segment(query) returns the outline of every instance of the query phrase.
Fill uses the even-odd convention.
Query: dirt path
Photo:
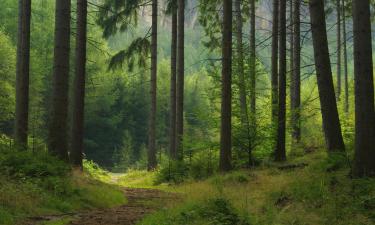
[[[174,197],[170,194],[156,190],[142,189],[132,189],[128,188],[124,190],[129,203],[125,205],[117,208],[104,210],[98,210],[78,215],[78,218],[68,224],[73,225],[133,225],[147,214],[148,214],[154,211],[158,208],[164,203]]]
[[[39,221],[34,221],[27,224],[30,225],[39,224],[44,221],[57,221],[66,218],[70,220],[69,225],[134,225],[148,214],[149,214],[165,206],[176,199],[176,195],[174,194],[163,192],[158,190],[144,189],[125,188],[124,191],[128,201],[127,204],[122,206],[111,209],[104,209],[74,214],[70,214],[63,216],[55,216],[39,218]]]

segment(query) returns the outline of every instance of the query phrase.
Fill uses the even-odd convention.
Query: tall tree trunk
[[[371,26],[370,13],[370,7],[369,0],[353,0],[353,19],[354,41],[354,62],[355,84],[355,148],[354,175],[358,177],[367,176],[375,176],[375,124],[374,101],[373,69],[372,52]]]
[[[177,101],[176,106],[176,146],[178,153],[178,157],[181,161],[183,158],[183,139],[184,119],[183,115],[184,109],[184,36],[185,14],[185,0],[178,0],[178,25],[177,55],[177,88],[176,97]]]
[[[157,0],[152,0],[152,23],[151,46],[151,82],[150,86],[151,106],[149,118],[149,133],[148,166],[148,170],[152,170],[156,168],[157,164],[156,153],[157,153],[156,146],[156,119],[157,101],[156,97],[157,93],[157,35],[158,27],[157,29],[158,9],[158,4]]]
[[[256,136],[256,130],[257,126],[256,121],[256,37],[255,32],[256,28],[255,13],[255,0],[250,0],[250,61],[249,63],[250,71],[250,119],[251,131],[249,131],[253,134],[250,136],[254,139]],[[250,147],[249,154],[249,158],[248,162],[250,167],[253,163],[252,154],[252,148],[254,147],[253,143],[249,143]]]
[[[340,123],[335,96],[332,74],[329,53],[327,37],[324,4],[324,0],[310,0],[309,7],[310,12],[314,54],[320,101],[324,132],[325,134],[326,144],[329,152],[340,151],[344,151],[345,148],[342,136]]]
[[[336,4],[337,22],[337,93],[336,95],[337,101],[340,101],[341,95],[341,5],[340,1],[342,0],[336,0]]]
[[[29,75],[30,53],[30,33],[31,11],[31,0],[19,0],[18,30],[17,57],[16,82],[16,106],[15,129],[15,141],[18,146],[23,149],[27,148],[28,131],[29,101]]]
[[[286,0],[280,0],[279,23],[280,28],[279,45],[279,90],[278,97],[279,95],[278,102],[278,115],[277,138],[277,143],[275,153],[275,161],[286,161],[285,139],[286,119],[286,63],[287,65],[286,58]]]
[[[250,131],[248,115],[247,101],[246,94],[246,85],[244,73],[244,67],[243,44],[243,40],[242,36],[243,28],[241,2],[240,0],[235,0],[236,22],[236,28],[237,60],[237,73],[239,77],[238,87],[239,89],[239,95],[241,115],[241,125],[242,131],[246,131],[249,144],[248,149],[242,149],[245,151],[251,152],[251,145],[250,141],[251,139],[250,135]]]
[[[220,162],[219,167],[221,171],[227,171],[231,169],[231,110],[232,112],[231,106],[232,92],[231,94],[232,70],[232,0],[223,0],[223,28],[222,35],[223,33],[222,46],[222,91],[221,114],[221,118],[220,157]]]
[[[345,0],[342,0],[342,5],[343,27],[343,38],[344,64],[344,78],[345,98],[345,102],[344,107],[345,113],[348,113],[349,111],[349,96],[348,77],[348,63],[347,44],[346,23],[345,6]]]
[[[67,128],[68,99],[69,79],[69,64],[70,42],[70,16],[71,4],[70,0],[56,0],[55,38],[54,63],[53,87],[52,102],[52,106],[49,127],[49,139],[48,137],[49,150],[52,154],[63,160],[68,161]]]
[[[301,135],[300,122],[300,105],[301,101],[300,86],[301,85],[300,76],[301,71],[300,66],[301,59],[300,58],[301,51],[300,42],[300,4],[301,4],[300,0],[294,0],[293,7],[293,49],[292,57],[293,59],[293,64],[291,82],[291,115],[292,137],[293,143],[299,143]]]
[[[272,96],[271,94],[272,102],[272,125],[275,126],[277,125],[278,103],[278,50],[279,28],[279,0],[274,0],[273,3],[273,15],[272,36],[272,44],[271,65],[271,86]]]
[[[176,66],[177,44],[177,9],[176,4],[175,4],[172,9],[172,29],[171,38],[172,36],[171,45],[171,67],[170,90],[170,144],[170,157],[173,159],[177,159],[176,142],[176,72],[177,74]]]
[[[71,145],[71,161],[73,165],[82,169],[83,152],[84,124],[84,115],[85,93],[86,62],[87,21],[87,0],[77,0],[77,24],[76,47],[76,62],[75,75],[74,86],[72,122]]]

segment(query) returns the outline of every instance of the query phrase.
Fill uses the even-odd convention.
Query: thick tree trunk
[[[326,28],[324,5],[324,0],[310,0],[309,5],[310,12],[314,54],[320,101],[324,132],[327,146],[329,152],[340,151],[344,151],[345,148],[342,136],[340,123],[335,96],[329,53]]]
[[[158,27],[157,29],[158,9],[158,4],[157,0],[152,0],[152,23],[151,46],[151,80],[150,89],[151,105],[149,119],[149,146],[148,153],[148,170],[152,170],[156,168],[157,164],[156,153],[156,119],[157,101],[156,97],[157,93],[157,35]]]
[[[222,171],[227,171],[231,169],[231,110],[232,112],[231,106],[232,92],[231,94],[232,70],[231,72],[232,66],[232,0],[223,0],[223,28],[222,35],[223,33],[222,46],[222,91],[221,114],[221,119],[220,156],[220,160],[219,169]]]
[[[277,111],[278,103],[278,50],[279,28],[279,0],[274,0],[273,3],[273,15],[272,36],[272,43],[271,64],[271,87],[272,95],[271,93],[272,103],[272,125],[275,126],[277,125],[277,119],[278,109]]]
[[[242,131],[246,131],[249,144],[248,149],[245,148],[242,150],[250,152],[251,146],[250,139],[251,141],[248,113],[246,93],[246,85],[244,71],[244,65],[243,44],[243,40],[242,36],[243,28],[241,2],[240,0],[235,0],[236,22],[236,33],[237,55],[237,75],[239,76],[239,80],[238,84],[241,115],[241,125]]]
[[[184,119],[183,115],[184,109],[184,36],[185,14],[184,16],[185,8],[185,0],[178,0],[178,24],[177,57],[177,88],[176,97],[177,101],[176,108],[176,146],[178,157],[181,161],[183,158],[183,139]]]
[[[345,6],[345,0],[342,0],[342,7],[343,25],[343,45],[344,63],[344,78],[345,98],[344,109],[345,113],[348,113],[349,111],[349,96],[348,77],[348,63],[347,44],[346,23]]]
[[[177,44],[177,8],[174,6],[172,13],[172,29],[171,38],[172,36],[171,45],[171,67],[170,90],[170,144],[169,142],[170,148],[170,157],[173,159],[177,159],[176,142],[176,72],[177,74],[176,66]]]
[[[18,30],[17,57],[16,80],[16,105],[15,128],[15,141],[18,146],[22,149],[26,149],[27,147],[28,132],[29,98],[29,76],[30,54],[30,33],[31,11],[31,0],[19,0]]]
[[[336,95],[337,101],[340,101],[341,95],[341,53],[341,5],[340,1],[342,0],[336,0],[336,4],[337,22],[337,93]]]
[[[278,110],[277,139],[277,143],[275,151],[275,161],[285,161],[286,159],[285,141],[286,119],[286,68],[287,64],[286,57],[286,0],[280,0],[279,23],[280,28],[279,45],[279,77]]]
[[[67,126],[68,100],[69,78],[69,64],[70,42],[70,16],[71,4],[70,0],[56,0],[55,38],[54,63],[53,85],[52,106],[49,127],[49,139],[48,137],[49,150],[52,154],[63,160],[68,161]]]
[[[291,117],[292,137],[293,143],[299,143],[301,135],[300,122],[300,105],[301,101],[300,86],[301,85],[300,76],[301,71],[300,66],[301,59],[300,58],[301,51],[300,42],[300,4],[301,4],[300,0],[294,0],[293,13],[293,54],[292,52],[293,64],[291,82]]]
[[[85,93],[86,62],[87,21],[87,0],[77,0],[77,23],[76,46],[76,62],[75,75],[74,86],[72,122],[71,145],[71,153],[70,151],[71,158],[71,162],[73,165],[82,169],[83,165],[83,155],[84,121],[84,115]]]
[[[375,176],[375,124],[374,101],[373,71],[372,50],[371,28],[370,13],[370,7],[369,0],[353,0],[353,18],[354,40],[354,62],[355,84],[355,148],[354,175],[358,177],[367,176]]]

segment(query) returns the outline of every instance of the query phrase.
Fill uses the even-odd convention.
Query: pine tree
[[[337,106],[334,89],[328,45],[324,6],[324,0],[310,0],[309,5],[313,43],[315,63],[318,85],[321,108],[321,112],[323,120],[323,125],[328,152],[344,151],[345,149],[341,129]]]
[[[49,126],[49,135],[48,137],[49,151],[61,159],[67,161],[68,159],[67,127],[68,100],[69,78],[70,31],[70,16],[71,4],[70,0],[56,0],[55,38],[54,63],[52,105]]]
[[[355,176],[359,177],[368,176],[375,176],[375,129],[374,96],[373,73],[372,48],[370,9],[370,5],[369,0],[353,0],[353,21],[354,43],[354,62],[355,84],[355,156],[353,172]]]
[[[15,127],[15,141],[18,146],[22,149],[27,149],[28,131],[29,103],[29,78],[30,56],[30,34],[31,12],[31,0],[19,0],[18,30],[17,55],[16,82],[16,104]]]
[[[86,62],[87,28],[87,0],[77,0],[77,23],[76,46],[76,61],[74,85],[73,104],[71,141],[71,161],[73,165],[82,169],[83,152],[84,124],[85,85],[86,69]]]
[[[220,145],[220,162],[219,167],[221,171],[227,171],[231,169],[231,110],[231,103],[232,95],[231,91],[232,59],[232,0],[223,0],[223,28],[222,35],[223,33],[222,46],[222,91],[221,114],[221,122]]]
[[[285,161],[286,159],[285,141],[286,119],[286,59],[286,0],[280,0],[279,17],[280,34],[279,35],[279,80],[278,107],[277,139],[276,141],[277,143],[275,151],[275,161]]]

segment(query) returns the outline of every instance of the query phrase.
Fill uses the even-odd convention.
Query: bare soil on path
[[[169,203],[174,202],[177,198],[176,194],[164,192],[158,190],[150,189],[124,188],[124,193],[128,201],[126,204],[121,206],[110,209],[99,209],[86,212],[69,214],[64,216],[55,216],[35,218],[26,225],[32,225],[41,224],[41,222],[52,221],[57,221],[66,218],[70,220],[69,225],[134,225],[147,215],[155,211],[164,207]]]

